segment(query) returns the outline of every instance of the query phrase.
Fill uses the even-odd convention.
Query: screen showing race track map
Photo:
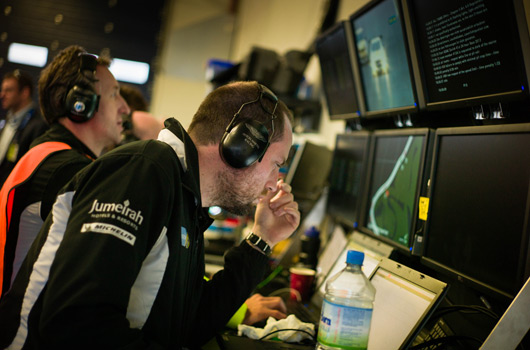
[[[408,249],[410,245],[410,238],[412,234],[415,206],[417,195],[425,136],[421,135],[378,136],[375,140],[375,149],[369,188],[368,205],[365,221],[365,227],[378,236],[386,237],[395,243]]]

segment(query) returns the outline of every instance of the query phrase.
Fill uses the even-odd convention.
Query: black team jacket
[[[208,282],[203,279],[205,270],[203,233],[212,221],[201,204],[197,150],[181,125],[175,119],[169,119],[158,141],[138,141],[119,147],[101,157],[84,169],[62,190],[10,290],[0,302],[0,348],[11,345],[13,349],[176,349],[184,347],[195,348],[206,342],[222,328],[264,276],[268,258],[244,242],[228,251],[225,257],[225,267]]]
[[[17,186],[11,194],[13,199],[9,204],[10,211],[4,207],[0,208],[6,211],[0,214],[9,216],[10,224],[8,230],[6,225],[0,228],[0,234],[5,238],[5,245],[0,255],[2,259],[3,272],[0,281],[0,295],[4,294],[9,289],[11,281],[19,267],[24,257],[49,213],[59,191],[79,171],[92,162],[97,156],[67,129],[59,123],[53,123],[45,133],[33,141],[32,148],[38,145],[51,142],[59,142],[68,145],[70,149],[53,152],[36,165],[30,176]],[[4,192],[9,189],[3,189],[2,195],[8,195]],[[39,152],[37,149],[29,152]]]

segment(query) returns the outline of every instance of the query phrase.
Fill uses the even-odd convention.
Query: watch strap
[[[255,233],[250,233],[246,238],[247,242],[248,242],[259,250],[263,253],[268,256],[272,253],[271,247],[260,237],[254,234]]]

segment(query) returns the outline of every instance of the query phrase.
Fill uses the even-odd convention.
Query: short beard
[[[236,188],[230,180],[230,174],[221,171],[218,175],[218,184],[216,194],[215,192],[213,203],[230,213],[239,216],[251,216],[254,214],[256,207],[252,202],[248,202],[241,198],[241,195],[234,190]]]

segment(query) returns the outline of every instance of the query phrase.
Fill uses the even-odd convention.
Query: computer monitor
[[[413,113],[418,110],[414,87],[409,55],[407,37],[404,31],[403,19],[400,0],[376,0],[369,3],[350,17],[350,21],[354,35],[354,49],[362,83],[361,115],[368,117]]]
[[[408,349],[447,293],[447,284],[430,276],[390,259],[382,259],[370,276],[370,280],[376,291],[370,334],[368,344],[368,349]]]
[[[290,184],[292,188],[292,192],[296,199],[314,201],[318,200],[324,188],[327,184],[328,175],[331,167],[332,155],[332,151],[325,146],[316,144],[309,141],[299,142],[296,147],[295,151],[284,179],[285,182]]]
[[[417,225],[419,198],[426,190],[426,180],[429,161],[431,138],[432,133],[430,129],[420,128],[416,129],[377,130],[373,133],[367,186],[362,224],[360,230],[386,242],[405,252],[411,252],[413,245]]]
[[[349,133],[337,135],[333,155],[332,167],[330,172],[326,212],[336,221],[346,225],[350,228],[357,228],[360,216],[362,201],[362,190],[366,176],[369,149],[370,133],[366,131],[357,131]]]
[[[529,239],[530,193],[530,124],[508,124],[496,126],[481,126],[454,128],[439,128],[436,133],[430,184],[430,202],[425,231],[423,262],[484,293],[505,299],[514,297],[530,273]]]
[[[465,2],[458,0],[431,1],[415,0],[403,0],[405,11],[411,17],[406,19],[409,32],[414,33],[415,40],[411,44],[413,63],[418,65],[418,75],[417,84],[422,108],[433,110],[478,105],[484,103],[495,103],[528,96],[529,51],[530,47],[523,0],[484,0]]]
[[[354,77],[354,70],[351,59],[352,49],[350,44],[352,41],[350,29],[345,21],[338,23],[316,39],[315,46],[316,52],[319,58],[323,91],[325,96],[329,116],[331,120],[348,119],[360,116],[356,83]]]
[[[280,175],[280,177],[284,179],[284,182],[290,169],[298,149],[300,143],[294,142],[291,147],[287,158],[285,162],[281,167],[279,171]],[[294,175],[294,170],[292,172]],[[290,176],[292,177],[292,173]]]
[[[250,52],[240,64],[238,70],[238,76],[239,80],[254,80],[271,88],[280,65],[280,56],[275,50],[254,46],[253,45]]]

